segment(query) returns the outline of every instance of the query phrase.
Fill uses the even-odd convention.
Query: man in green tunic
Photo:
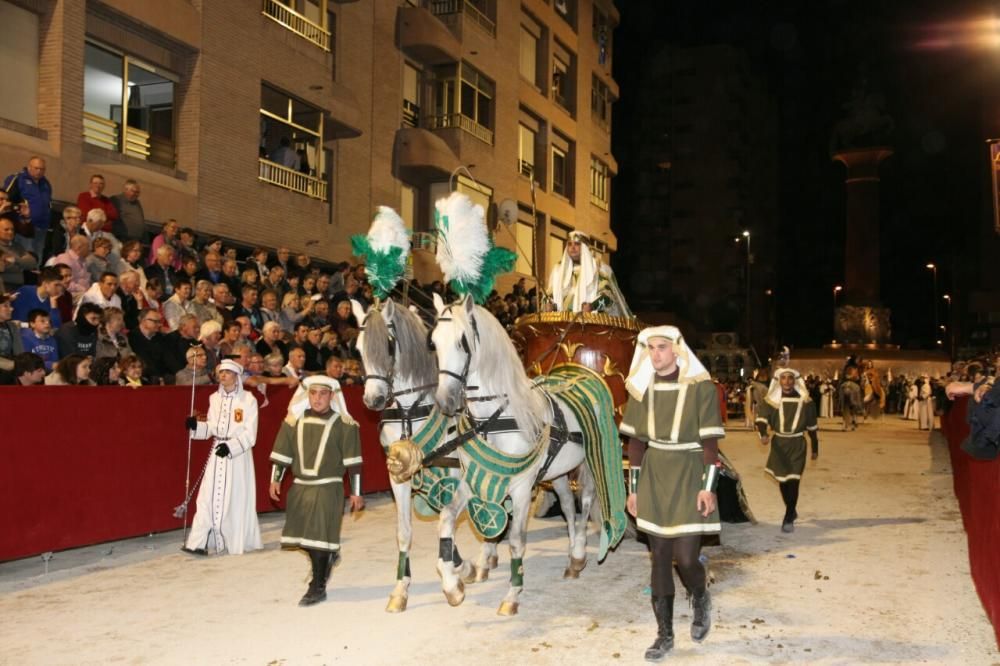
[[[762,443],[771,447],[765,470],[778,482],[786,509],[781,530],[788,533],[794,532],[794,522],[798,516],[796,511],[800,482],[806,463],[806,433],[811,440],[813,461],[818,458],[818,423],[815,403],[811,399],[799,372],[790,368],[781,368],[776,371],[767,395],[759,408],[756,424]]]
[[[658,626],[657,638],[644,655],[647,661],[661,661],[674,644],[672,621],[674,597],[672,562],[676,561],[681,580],[691,594],[694,612],[690,636],[698,643],[708,635],[711,622],[711,608],[704,567],[699,558],[703,535],[721,532],[715,489],[721,467],[718,455],[718,440],[725,436],[716,388],[704,367],[687,346],[677,327],[659,326],[641,330],[626,386],[630,395],[619,430],[629,438],[630,484],[627,509],[637,520],[637,528],[648,535],[652,556],[652,605]]]
[[[361,495],[360,466],[362,462],[359,426],[348,414],[338,381],[322,375],[314,375],[302,382],[308,395],[309,409],[291,425],[288,421],[283,423],[276,438],[270,458],[273,464],[270,498],[279,501],[282,480],[286,469],[291,467],[295,478],[287,497],[286,520],[281,539],[282,549],[303,549],[311,558],[312,578],[307,592],[299,602],[299,606],[309,606],[326,600],[326,584],[333,566],[339,558],[340,534],[344,504],[343,479],[346,470],[350,471],[351,485],[350,504],[352,512],[364,509],[364,501]]]

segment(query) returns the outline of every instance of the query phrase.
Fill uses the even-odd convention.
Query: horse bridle
[[[417,386],[398,392],[394,390],[394,377],[397,348],[395,326],[392,322],[387,322],[387,328],[389,333],[387,342],[390,361],[390,368],[387,375],[371,374],[366,374],[361,377],[363,383],[367,383],[368,378],[384,382],[387,386],[388,391],[386,402],[387,407],[397,402],[397,397],[419,392],[422,393],[410,407],[411,409],[422,400],[428,389],[433,388],[435,384],[428,384]],[[380,309],[372,308],[366,316],[360,330],[364,331],[369,317],[374,313],[380,313]],[[408,413],[409,409],[403,411]]]
[[[460,383],[464,396],[464,402],[486,402],[506,398],[506,395],[468,396],[467,391],[478,391],[480,387],[467,385],[468,376],[471,365],[472,351],[467,335],[463,332],[459,345],[466,355],[461,373],[457,373],[447,369],[439,369],[438,374],[452,377]],[[435,322],[435,327],[430,330],[427,337],[428,349],[433,352],[435,348],[432,338],[433,331],[439,322],[455,320],[450,316],[439,316]],[[475,341],[479,342],[479,330],[475,318],[470,315],[469,320]],[[443,311],[442,315],[449,315],[451,308],[450,306]]]

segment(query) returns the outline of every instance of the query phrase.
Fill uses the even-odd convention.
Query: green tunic
[[[336,412],[331,411],[323,416],[308,410],[293,426],[283,422],[269,459],[278,466],[291,467],[295,479],[287,495],[286,520],[281,539],[282,548],[300,548],[330,551],[338,551],[344,504],[343,478],[347,467],[360,465],[362,461],[359,426],[345,424]]]
[[[649,386],[641,403],[630,396],[619,428],[621,433],[648,443],[642,462],[637,493],[638,508],[637,529],[663,538],[692,534],[714,534],[722,531],[718,509],[705,518],[697,511],[697,494],[702,488],[705,467],[701,441],[725,437],[715,384],[709,380],[687,383],[658,380]]]
[[[805,432],[818,430],[817,416],[815,404],[811,399],[797,396],[793,397],[782,396],[780,406],[776,406],[768,401],[762,401],[759,407],[756,422],[768,425],[772,431],[770,451],[765,470],[779,482],[801,479],[805,467],[807,448]]]

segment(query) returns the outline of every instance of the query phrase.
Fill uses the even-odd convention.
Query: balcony
[[[424,128],[414,127],[404,127],[396,131],[394,150],[394,163],[399,174],[404,180],[413,183],[429,182],[447,177],[460,161],[457,155],[443,138]]]
[[[291,169],[263,158],[259,158],[259,171],[258,180],[276,186],[323,201],[327,201],[327,183],[319,178]]]
[[[448,27],[427,9],[420,7],[400,7],[397,14],[397,25],[399,48],[403,53],[424,64],[435,65],[456,62],[461,59],[462,50],[460,41]]]
[[[471,0],[430,0],[429,5],[431,13],[438,17],[454,30],[458,29],[463,16],[477,27],[492,37],[496,38],[496,23]]]
[[[403,101],[403,106],[402,125],[405,127],[410,127],[414,128],[419,127],[420,109],[419,105],[409,100],[405,99]]]
[[[83,136],[84,142],[117,152],[121,152],[131,157],[165,166],[173,169],[176,161],[173,141],[152,135],[144,131],[133,127],[123,127],[119,123],[84,111],[83,116]],[[124,141],[124,150],[121,148]]]
[[[313,43],[329,53],[331,49],[330,32],[281,2],[277,0],[263,0],[263,14],[292,32]]]
[[[435,129],[458,128],[489,145],[493,145],[494,134],[492,130],[481,125],[472,119],[465,116],[459,113],[453,113],[426,117],[425,126],[429,129]]]
[[[590,197],[590,203],[603,210],[608,211],[609,209],[609,202],[603,199],[599,196],[591,192]]]

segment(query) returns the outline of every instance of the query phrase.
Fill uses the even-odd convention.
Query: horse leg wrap
[[[445,562],[451,562],[453,557],[454,549],[453,538],[441,538],[439,541],[439,559]]]
[[[460,566],[462,563],[462,559],[460,555],[459,550],[457,546],[453,546],[452,553],[452,557],[451,559],[454,566]]]
[[[410,568],[410,564],[407,551],[400,551],[397,568],[397,580],[401,580],[405,577],[411,577]]]
[[[516,558],[511,560],[511,578],[510,582],[513,587],[523,587],[523,558]]]

